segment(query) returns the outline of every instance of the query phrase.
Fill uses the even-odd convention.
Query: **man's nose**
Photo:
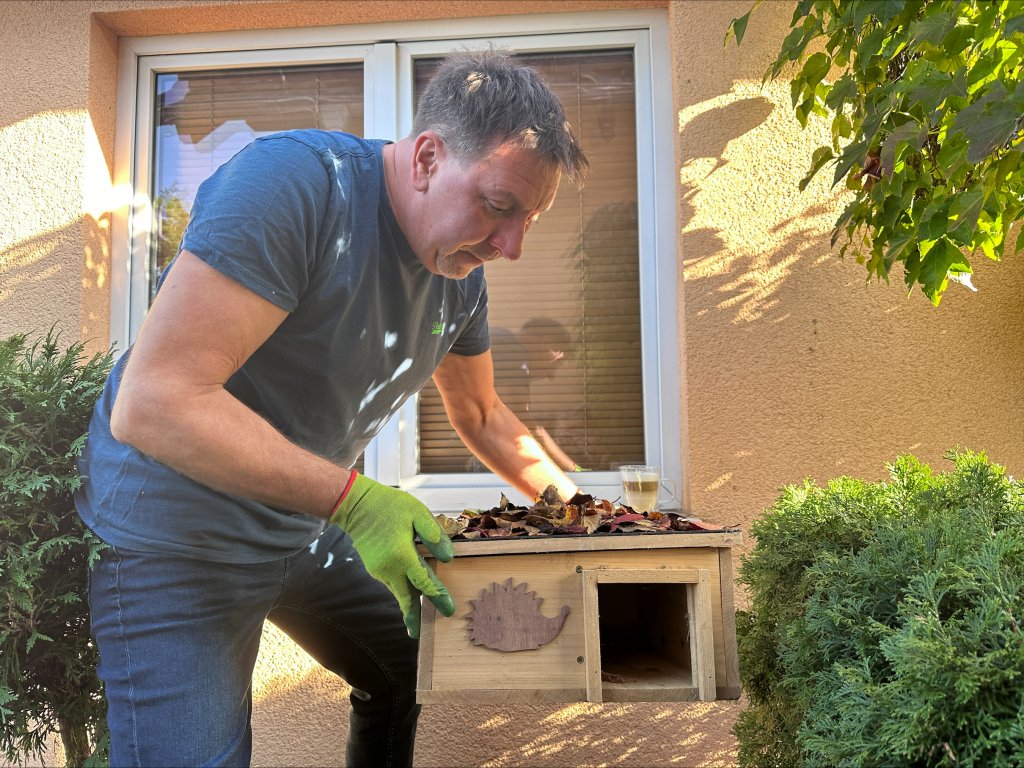
[[[498,250],[501,256],[511,261],[516,261],[521,257],[523,241],[529,224],[521,221],[509,221],[494,234],[488,241],[490,245]]]

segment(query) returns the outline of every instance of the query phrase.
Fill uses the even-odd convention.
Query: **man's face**
[[[421,179],[422,205],[418,224],[420,233],[415,245],[418,256],[429,271],[448,278],[461,279],[488,261],[504,258],[514,261],[520,257],[525,233],[537,217],[552,206],[559,181],[559,171],[540,159],[535,151],[510,143],[496,144],[481,159],[463,164],[450,153],[439,138],[433,140],[433,164],[423,164]]]

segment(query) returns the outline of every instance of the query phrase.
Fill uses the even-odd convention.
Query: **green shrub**
[[[938,475],[912,457],[902,457],[890,466],[890,482],[870,484],[842,478],[822,488],[812,483],[785,489],[776,504],[751,527],[757,544],[740,566],[740,580],[748,587],[752,608],[737,617],[741,679],[751,703],[735,727],[741,766],[1020,766],[1024,759],[1024,484],[1011,480],[982,454],[955,452],[952,471]]]
[[[30,346],[23,334],[0,342],[0,591],[0,726],[0,750],[9,762],[40,754],[50,734],[60,733],[69,765],[82,764],[102,735],[105,709],[96,672],[97,654],[89,632],[86,596],[87,570],[103,545],[83,527],[73,507],[73,495],[81,481],[75,463],[82,449],[91,412],[110,367],[110,355],[97,355],[86,361],[81,343],[61,351],[54,331]]]

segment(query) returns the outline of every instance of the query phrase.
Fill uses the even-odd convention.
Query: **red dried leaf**
[[[614,518],[614,522],[618,524],[635,521],[644,520],[645,518],[643,514],[633,512],[620,515]]]

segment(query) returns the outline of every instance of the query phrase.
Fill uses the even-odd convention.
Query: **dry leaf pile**
[[[726,530],[721,526],[705,524],[700,519],[669,512],[638,513],[628,506],[604,499],[599,500],[590,495],[578,494],[567,502],[561,500],[554,486],[549,486],[531,507],[513,505],[503,493],[498,506],[486,511],[466,510],[457,518],[441,515],[434,517],[452,540],[463,540],[524,537],[532,536],[676,532],[683,531],[715,531]]]

